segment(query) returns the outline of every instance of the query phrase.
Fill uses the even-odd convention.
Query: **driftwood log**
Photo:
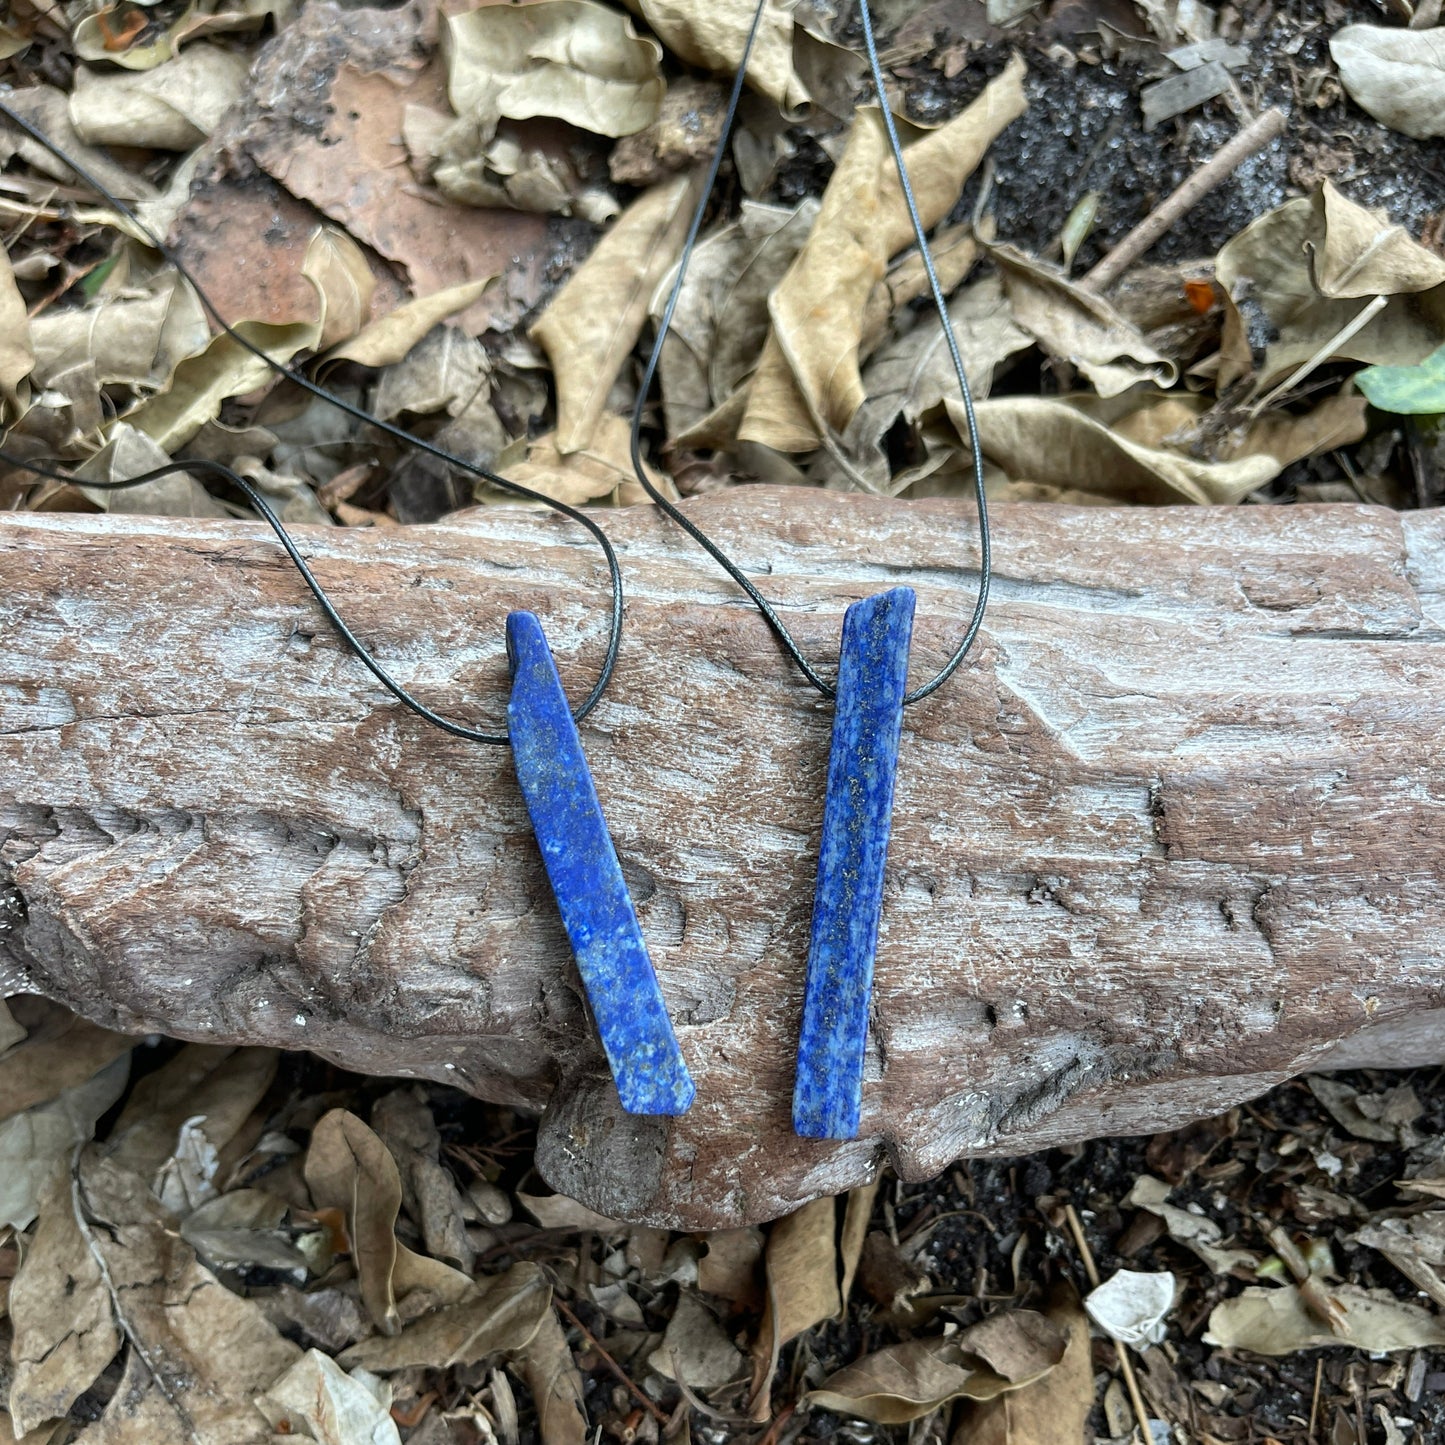
[[[647,508],[608,514],[630,586],[626,639],[613,688],[582,729],[601,795],[699,1094],[691,1114],[668,1123],[619,1114],[504,751],[462,743],[420,723],[383,693],[328,629],[262,526],[130,517],[3,516],[0,534],[0,984],[52,996],[108,1026],[198,1039],[306,1047],[361,1071],[430,1078],[543,1112],[538,1162],[552,1185],[609,1215],[688,1228],[760,1220],[867,1179],[885,1157],[908,1180],[931,1175],[960,1155],[1015,1153],[1107,1133],[1145,1132],[1223,1109],[1305,1069],[1445,1062],[1445,518],[1348,507],[1136,510],[1000,507],[994,601],[975,657],[945,690],[907,712],[876,987],[862,1138],[845,1144],[796,1140],[788,1120],[830,715],[785,662],[762,623],[697,551]],[[506,697],[503,615],[520,607],[542,614],[573,697],[590,685],[606,625],[599,555],[560,518],[508,507],[421,529],[311,531],[304,543],[347,617],[404,679],[444,712],[498,720]],[[831,658],[846,602],[899,581],[919,589],[914,680],[944,658],[973,606],[975,533],[968,506],[752,488],[691,503],[696,516],[759,576],[816,659]]]

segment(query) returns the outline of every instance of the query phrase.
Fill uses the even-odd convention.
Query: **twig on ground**
[[[1115,1341],[1120,1368],[1136,1419],[1141,1438],[1147,1444],[1151,1439],[1149,1418],[1127,1348],[1121,1341]],[[1077,1211],[1073,1204],[1065,1204],[1065,1215],[1092,1289],[1100,1287],[1101,1279]]]
[[[1213,157],[1202,165],[1084,276],[1083,283],[1101,292],[1107,289],[1137,260],[1146,252],[1188,211],[1250,156],[1261,150],[1284,131],[1287,122],[1283,112],[1272,107],[1245,127]]]
[[[561,1298],[554,1294],[554,1304],[567,1321],[577,1329],[606,1366],[660,1425],[667,1425],[669,1417],[657,1404],[648,1397],[600,1342]]]
[[[1351,339],[1369,324],[1386,305],[1389,298],[1378,294],[1349,322],[1336,333],[1327,339],[1309,359],[1250,408],[1251,416],[1257,416],[1294,388],[1316,369],[1330,359]]]
[[[766,1432],[759,1441],[757,1445],[776,1445],[782,1430],[790,1420],[795,1412],[796,1406],[790,1403],[781,1410],[773,1419]]]

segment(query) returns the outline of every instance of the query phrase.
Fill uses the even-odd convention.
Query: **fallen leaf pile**
[[[723,119],[724,88],[752,18],[748,0],[640,0],[634,11],[598,0],[355,11],[326,0],[146,7],[77,0],[70,22],[25,0],[2,33],[16,80],[6,101],[68,149],[175,246],[229,320],[268,355],[446,448],[569,502],[636,503],[625,425]],[[1040,65],[1058,64],[1065,34],[1078,64],[1132,67],[1146,126],[1231,104],[1239,121],[1262,21],[1183,0],[1073,6],[1068,28],[1037,3],[991,3],[943,46],[939,6],[897,23],[888,52],[912,183],[975,395],[989,490],[1001,498],[1149,504],[1352,498],[1396,503],[1434,491],[1434,439],[1409,417],[1440,414],[1445,259],[1324,169],[1209,253],[1162,265],[1139,258],[1110,286],[1093,286],[1082,263],[1133,217],[1096,188],[1039,221],[1053,243],[1032,248],[1003,228],[990,200],[1007,147],[1039,127]],[[968,491],[971,480],[955,380],[881,122],[845,25],[818,6],[765,7],[726,175],[687,271],[644,433],[657,478],[685,493],[758,479],[907,496]],[[309,399],[224,335],[149,239],[28,139],[0,137],[0,212],[13,231],[0,272],[0,397],[12,452],[71,464],[80,479],[113,480],[185,455],[227,462],[270,495],[290,522],[378,525],[425,520],[504,495]],[[1331,62],[1297,93],[1300,102],[1358,107],[1404,136],[1434,136],[1445,82],[1445,42],[1422,6],[1411,27],[1355,23],[1309,35]],[[11,469],[0,480],[6,506],[245,516],[241,500],[179,476],[120,494],[43,482]],[[912,124],[908,106],[940,75],[959,97],[950,114]]]
[[[139,1041],[93,1026],[33,997],[0,1006],[0,1334],[9,1359],[0,1421],[27,1442],[269,1442],[292,1437],[342,1445],[706,1441],[933,1440],[950,1445],[1089,1445],[1132,1438],[1136,1392],[1153,1438],[1216,1444],[1271,1440],[1374,1441],[1378,1413],[1422,1445],[1445,1417],[1445,1099],[1438,1075],[1314,1077],[1184,1131],[1011,1160],[966,1161],[932,1184],[881,1181],[760,1227],[682,1234],[612,1221],[535,1184],[528,1122],[443,1087],[361,1079],[276,1050]]]

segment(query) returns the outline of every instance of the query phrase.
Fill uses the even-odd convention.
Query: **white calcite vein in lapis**
[[[794,1129],[800,1136],[836,1139],[857,1136],[870,999],[882,901],[915,601],[913,590],[899,587],[854,604],[845,613],[793,1109]]]
[[[547,872],[624,1109],[635,1114],[676,1115],[688,1110],[696,1090],[681,1056],[661,992],[542,626],[534,614],[516,611],[507,618],[507,646],[513,681],[507,724],[518,778]]]

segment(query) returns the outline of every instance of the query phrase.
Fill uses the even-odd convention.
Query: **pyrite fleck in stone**
[[[802,1137],[846,1139],[858,1134],[869,1005],[883,891],[915,600],[913,589],[896,588],[852,605],[845,612],[793,1109],[794,1129]]]
[[[542,857],[624,1109],[635,1114],[674,1115],[687,1111],[696,1089],[683,1061],[560,680],[539,619],[529,612],[512,612],[507,619],[507,646],[513,681],[507,722],[518,778]]]

